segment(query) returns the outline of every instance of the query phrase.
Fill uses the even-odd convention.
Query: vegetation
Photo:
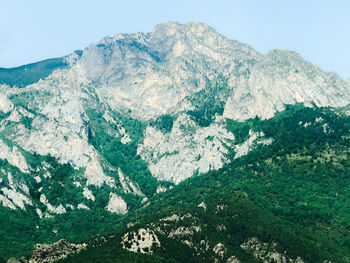
[[[188,111],[188,115],[192,117],[199,126],[205,127],[209,126],[215,119],[215,115],[222,115],[224,110],[225,100],[228,96],[227,79],[220,74],[218,77],[211,81],[207,79],[207,87],[203,89],[189,98],[189,99],[195,107],[193,110]]]
[[[193,243],[198,244],[203,237],[208,239],[212,247],[219,242],[224,243],[227,249],[226,258],[230,255],[235,255],[244,262],[259,262],[241,249],[239,245],[250,237],[258,237],[261,241],[270,243],[277,242],[279,251],[284,251],[292,258],[299,256],[308,262],[322,262],[327,259],[333,262],[350,262],[349,224],[350,220],[349,203],[350,171],[349,144],[350,118],[336,113],[329,109],[317,109],[304,108],[301,104],[288,108],[271,120],[252,119],[245,123],[228,122],[228,126],[237,134],[240,142],[247,138],[249,129],[264,132],[265,136],[274,140],[270,146],[256,146],[248,155],[233,161],[222,169],[189,179],[167,192],[154,197],[148,207],[140,209],[128,215],[124,222],[136,222],[135,228],[153,225],[155,229],[160,226],[159,219],[175,213],[182,215],[189,213],[194,216],[196,224],[203,227],[199,236],[193,236]],[[141,255],[136,253],[132,255],[121,249],[120,240],[121,233],[127,231],[122,228],[114,230],[117,235],[106,243],[94,248],[90,247],[83,253],[71,257],[63,262],[123,262],[123,255],[129,255],[135,263]],[[152,256],[143,257],[144,262],[157,262],[159,257],[172,262],[201,262],[214,256],[212,250],[198,256],[195,250],[188,247],[175,238],[167,238],[158,233],[163,247]],[[227,229],[222,233],[214,227],[223,224]],[[207,210],[196,207],[201,202],[205,202]],[[184,226],[192,226],[193,220],[180,224]],[[217,212],[217,205],[228,207]],[[234,149],[230,149],[228,156],[234,156]]]
[[[0,84],[6,84],[10,86],[14,86],[15,85],[20,88],[37,82],[41,79],[45,78],[52,73],[55,69],[67,67],[67,64],[64,58],[56,58],[54,59],[50,59],[46,60],[13,68],[0,68]]]
[[[119,167],[125,174],[138,183],[145,195],[149,197],[154,194],[158,184],[156,179],[151,174],[148,169],[146,162],[137,155],[137,148],[142,139],[143,131],[145,128],[145,124],[126,115],[122,116],[120,115],[115,117],[125,128],[131,139],[131,141],[127,143],[122,143],[117,124],[108,122],[103,116],[103,114],[92,110],[87,111],[87,112],[91,121],[90,124],[90,134],[95,134],[90,136],[89,142],[104,156],[109,163],[115,167]]]
[[[171,132],[175,118],[176,117],[168,114],[165,115],[162,115],[155,120],[150,123],[151,126],[154,126],[159,130],[165,133]]]
[[[123,123],[132,138],[131,142],[123,144],[118,136],[111,136],[119,129],[115,124],[107,122],[101,113],[94,111],[88,112],[91,121],[90,130],[90,142],[114,167],[121,167],[123,171],[140,185],[150,199],[149,205],[140,206],[140,200],[133,196],[123,196],[132,207],[127,216],[121,217],[107,212],[104,207],[109,189],[91,189],[95,195],[97,207],[91,211],[81,210],[68,211],[64,214],[40,220],[30,206],[27,211],[11,210],[5,207],[0,207],[2,221],[0,226],[1,244],[0,257],[29,255],[34,242],[52,242],[60,238],[65,238],[72,242],[81,242],[89,239],[87,249],[60,262],[200,262],[217,257],[211,249],[218,243],[224,243],[227,250],[223,258],[224,262],[233,254],[243,262],[260,262],[239,246],[250,237],[256,237],[263,242],[271,244],[276,242],[278,251],[285,252],[291,258],[301,257],[307,262],[322,262],[327,259],[337,263],[350,262],[350,202],[350,117],[330,109],[306,108],[301,105],[290,106],[270,120],[251,119],[243,123],[227,120],[227,128],[235,134],[236,139],[235,143],[242,143],[248,138],[250,130],[263,133],[265,138],[270,138],[274,141],[269,145],[256,145],[247,155],[237,159],[231,158],[235,155],[234,148],[228,148],[227,156],[232,161],[219,170],[192,177],[164,193],[153,196],[157,183],[149,173],[146,165],[136,154],[137,144],[141,141],[144,124],[126,116],[113,116]],[[149,227],[155,230],[162,246],[156,249],[153,255],[144,255],[123,250],[121,246],[121,236],[140,227]],[[203,240],[207,240],[210,248],[199,253],[195,248],[185,245],[180,237],[169,238],[166,231],[180,227],[189,227],[195,225],[202,229],[187,239],[197,246]],[[64,182],[70,178],[79,175],[79,171],[73,171],[71,167],[59,164],[49,157],[31,156],[31,160],[32,167],[43,158],[51,165],[50,171],[58,182]],[[191,217],[180,222],[172,222],[165,226],[160,219],[175,213],[180,216],[191,214]],[[70,192],[65,195],[58,186],[51,187],[52,195],[56,194],[58,198],[69,198]],[[4,160],[2,166],[14,169]],[[207,209],[198,206],[202,201],[206,204]],[[102,235],[108,237],[106,242],[98,237]],[[34,190],[31,194],[34,199],[36,194]],[[218,230],[218,226],[224,226],[223,230]],[[165,123],[171,119],[165,116]]]

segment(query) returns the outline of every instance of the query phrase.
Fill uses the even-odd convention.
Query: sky
[[[275,48],[281,48],[295,51],[311,62],[320,66],[322,70],[335,72],[345,80],[350,79],[350,1],[346,0],[213,0],[178,0],[174,1],[158,0],[137,1],[127,0],[96,0],[0,0],[0,67],[13,67],[49,58],[64,56],[78,49],[82,49],[108,35],[113,36],[119,33],[150,32],[156,24],[169,21],[176,21],[184,23],[191,21],[203,22],[213,27],[220,33],[232,39],[247,43],[259,52],[264,54]]]

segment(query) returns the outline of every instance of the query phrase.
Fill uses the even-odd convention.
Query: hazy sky
[[[77,49],[82,49],[108,35],[112,36],[118,33],[144,31],[151,31],[154,25],[162,22],[171,21],[185,22],[190,21],[198,21],[206,23],[214,27],[223,35],[249,44],[259,52],[265,53],[274,48],[282,48],[296,51],[308,60],[320,66],[323,70],[336,72],[344,79],[350,78],[350,1],[344,0],[226,0],[180,0],[172,1],[162,0],[124,1],[101,0],[95,1],[79,0],[0,0],[0,67],[12,67],[44,59],[66,55]]]

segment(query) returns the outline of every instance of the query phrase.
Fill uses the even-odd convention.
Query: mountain
[[[71,262],[125,262],[136,261],[203,262],[205,257],[217,262],[329,262],[349,262],[349,231],[348,192],[349,184],[350,86],[334,73],[326,73],[294,52],[276,49],[263,56],[247,45],[224,37],[205,24],[169,22],[155,26],[151,33],[120,34],[102,40],[68,56],[11,69],[0,69],[0,172],[1,258],[29,256],[36,243],[52,243],[62,238],[75,243],[80,243],[92,238],[81,252],[66,259]],[[129,261],[121,261],[113,247]],[[139,247],[141,235],[145,236],[146,243]],[[59,243],[58,247],[70,245]]]

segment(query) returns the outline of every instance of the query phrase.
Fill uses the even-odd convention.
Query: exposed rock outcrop
[[[14,107],[13,102],[9,100],[5,94],[1,94],[0,92],[0,112],[5,113],[7,113],[11,111]]]
[[[109,202],[106,208],[108,211],[119,214],[123,215],[127,213],[128,212],[127,203],[119,196],[113,193],[110,193]]]
[[[118,168],[118,172],[119,180],[125,193],[132,193],[140,196],[145,197],[144,193],[140,190],[140,188],[138,184],[131,181],[131,179],[122,172],[120,168]]]
[[[171,181],[176,184],[192,176],[196,171],[203,173],[221,168],[227,160],[224,155],[227,151],[223,144],[228,143],[234,139],[234,135],[226,130],[223,125],[224,120],[220,118],[208,127],[200,128],[187,114],[182,114],[176,120],[170,133],[164,133],[149,125],[145,132],[145,138],[142,144],[139,145],[138,152],[144,160],[148,162],[150,170],[153,176],[160,180]]]
[[[219,256],[222,257],[223,257],[226,251],[226,250],[225,246],[221,243],[219,243],[215,245],[213,249],[214,253]]]
[[[26,161],[26,160],[22,154],[15,145],[11,147],[6,144],[1,140],[0,141],[0,159],[4,159],[14,166],[16,166],[21,172],[25,173],[29,173],[29,167]]]
[[[74,244],[70,243],[63,239],[62,239],[57,242],[52,244],[39,244],[35,245],[31,259],[29,259],[29,263],[35,263],[54,262],[61,259],[66,258],[68,255],[79,252],[86,247],[86,244]]]
[[[154,232],[155,231],[148,229],[150,228],[141,228],[134,232],[129,232],[127,233],[123,236],[121,244],[123,245],[123,248],[128,250],[132,252],[147,253],[153,254],[152,253],[154,248],[156,247],[160,247],[160,242],[157,236]]]
[[[290,104],[303,103],[308,105],[341,107],[349,104],[350,90],[346,83],[334,73],[325,73],[318,67],[302,59],[299,55],[294,52],[278,49],[269,52],[266,56],[260,57],[257,62],[251,69],[250,75],[246,78],[241,78],[237,86],[226,104],[225,108],[224,117],[231,118],[237,120],[245,120],[257,116],[266,119],[273,117],[277,111],[281,111],[285,109],[285,104]]]
[[[293,259],[289,257],[284,253],[278,252],[276,248],[277,244],[276,243],[272,244],[265,243],[254,237],[249,239],[245,242],[246,243],[241,244],[241,248],[250,253],[251,253],[257,258],[269,263],[270,262],[285,263],[283,262],[294,263],[304,263],[305,261],[299,257]]]
[[[226,263],[241,263],[241,261],[235,256],[231,256],[227,259]]]

